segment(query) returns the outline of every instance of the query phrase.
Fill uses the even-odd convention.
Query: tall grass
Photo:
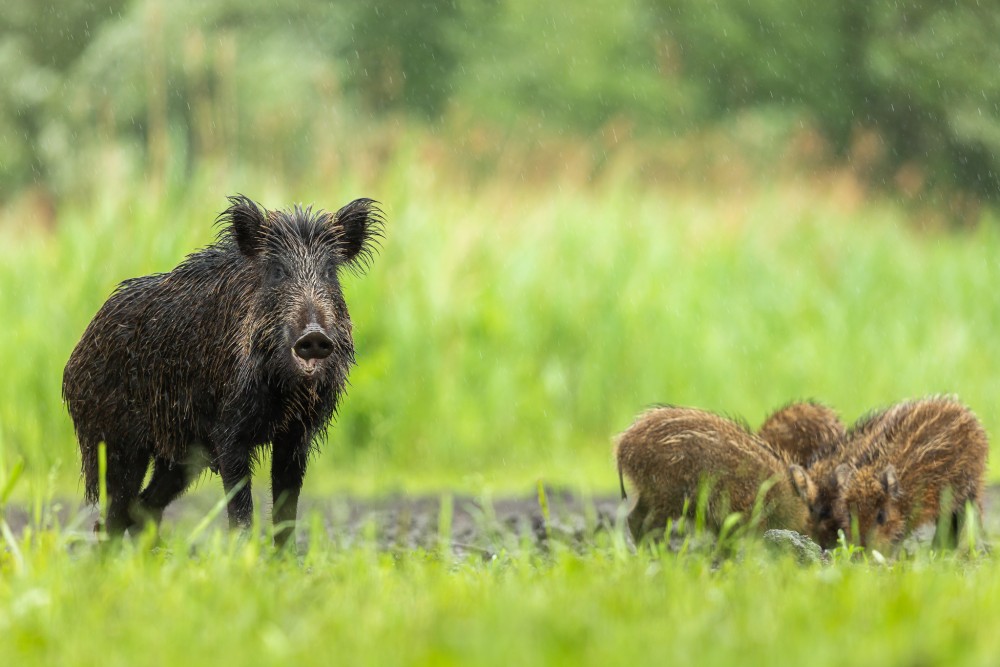
[[[139,183],[122,185],[60,209],[54,230],[24,229],[18,220],[0,220],[0,468],[24,458],[35,493],[77,494],[77,447],[60,396],[61,368],[88,321],[120,279],[166,269],[213,238],[212,221],[230,193],[242,190],[271,208],[305,200],[332,209],[359,195],[381,199],[389,220],[384,248],[366,277],[344,276],[359,351],[349,393],[323,452],[311,465],[306,492],[432,488],[530,490],[539,478],[593,492],[611,491],[618,482],[611,466],[611,439],[643,408],[657,402],[697,405],[761,422],[766,412],[792,399],[811,397],[829,401],[850,420],[872,407],[932,392],[956,392],[981,416],[990,434],[998,433],[995,369],[1000,359],[1000,303],[994,295],[1000,280],[1000,241],[996,223],[953,234],[916,228],[903,209],[882,200],[857,204],[835,188],[802,179],[721,194],[640,186],[611,168],[601,181],[554,177],[541,184],[456,185],[418,150],[400,150],[378,177],[360,179],[346,170],[333,182],[289,184],[262,173],[204,174],[181,187],[152,194]]]

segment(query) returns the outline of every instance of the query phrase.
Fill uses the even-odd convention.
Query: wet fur
[[[749,520],[762,484],[772,480],[773,486],[766,492],[761,524],[762,529],[777,527],[801,530],[806,522],[806,507],[793,491],[786,472],[788,460],[782,452],[776,451],[738,422],[707,412],[691,408],[659,407],[642,414],[618,439],[615,452],[624,491],[624,477],[628,478],[634,487],[634,505],[628,517],[629,526],[636,543],[645,535],[662,534],[668,520],[680,518],[687,507],[688,516],[693,516],[702,483],[711,482],[711,490],[706,515],[707,526],[717,532],[730,512],[738,512]]]
[[[776,449],[785,452],[792,462],[804,466],[810,465],[813,461],[832,456],[844,437],[846,429],[837,412],[830,407],[814,401],[802,401],[788,404],[771,414],[763,423],[756,435]]]
[[[108,529],[119,534],[144,515],[158,519],[164,508],[206,464],[221,472],[228,492],[245,478],[246,486],[230,504],[230,523],[244,526],[250,517],[249,476],[259,447],[274,445],[273,486],[297,497],[309,450],[336,412],[355,358],[352,325],[338,278],[341,269],[367,266],[382,229],[382,216],[374,201],[359,199],[334,213],[296,207],[287,211],[266,211],[244,196],[234,196],[219,219],[221,230],[215,243],[190,255],[172,271],[123,281],[95,316],[71,355],[64,372],[63,392],[81,447],[86,500],[98,501],[98,446],[103,441],[107,447]],[[291,353],[291,343],[307,321],[318,321],[334,344],[334,352],[307,375]],[[151,461],[155,471],[145,491],[139,491]]]
[[[836,544],[838,529],[851,536],[852,516],[859,527],[856,542],[887,547],[897,544],[913,529],[928,522],[936,522],[944,513],[952,531],[957,530],[966,502],[971,503],[980,513],[988,448],[986,433],[972,411],[952,398],[932,397],[902,403],[863,417],[847,433],[838,456],[816,461],[808,470],[808,479],[793,473],[797,488],[810,504],[810,531],[822,546],[830,547]],[[942,508],[946,493],[951,495],[949,502]]]

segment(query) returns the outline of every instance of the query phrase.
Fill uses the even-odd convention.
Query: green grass
[[[764,552],[750,542],[742,558],[715,565],[702,554],[634,554],[613,539],[582,554],[558,547],[550,553],[503,553],[491,561],[449,559],[433,552],[381,553],[362,545],[343,550],[315,536],[310,549],[298,559],[275,557],[254,543],[239,544],[215,533],[192,555],[183,539],[154,550],[139,546],[114,555],[81,548],[68,553],[64,534],[47,530],[21,542],[25,560],[19,566],[10,555],[0,561],[0,623],[6,660],[15,665],[190,665],[239,664],[580,665],[690,664],[711,665],[993,664],[1000,642],[994,628],[1000,599],[1000,565],[994,560],[925,555],[889,566],[841,558],[832,565],[804,567]]]

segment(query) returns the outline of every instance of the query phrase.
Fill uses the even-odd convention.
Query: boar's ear
[[[342,259],[350,268],[362,271],[368,267],[383,235],[384,219],[383,214],[376,201],[364,197],[351,202],[336,212],[333,217],[332,225],[337,233],[336,243]]]
[[[834,471],[834,478],[838,489],[842,491],[847,487],[854,475],[854,470],[847,462],[842,464],[838,465]]]
[[[789,473],[794,487],[801,498],[807,503],[811,505],[816,501],[817,492],[814,484],[805,469],[799,465],[794,464],[789,466]]]
[[[901,494],[901,490],[894,466],[889,464],[883,472],[881,479],[882,486],[885,491],[891,498],[895,500],[899,498]]]
[[[227,198],[231,205],[220,214],[217,220],[217,224],[228,225],[229,232],[235,240],[242,254],[252,258],[258,253],[261,245],[262,229],[268,217],[268,212],[244,195],[238,194]]]

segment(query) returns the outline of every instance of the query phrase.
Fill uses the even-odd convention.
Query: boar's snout
[[[293,348],[294,354],[301,359],[305,361],[320,360],[327,358],[334,351],[334,343],[319,325],[314,323],[307,326],[303,332],[303,335],[294,343]]]

